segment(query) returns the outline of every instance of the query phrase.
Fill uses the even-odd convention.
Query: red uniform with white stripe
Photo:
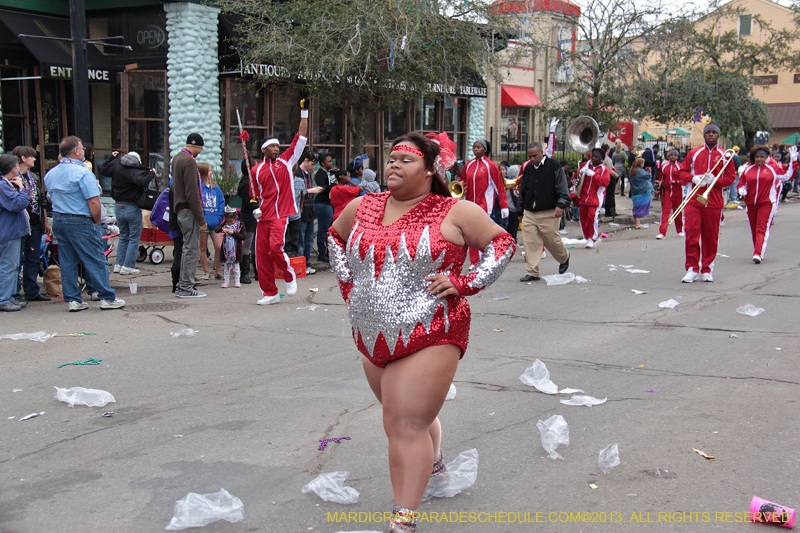
[[[256,238],[256,255],[259,285],[263,296],[273,296],[279,293],[274,278],[275,265],[285,273],[284,280],[289,283],[295,279],[293,270],[289,265],[289,260],[284,251],[285,234],[289,216],[298,212],[294,200],[294,181],[292,169],[299,159],[305,147],[307,139],[297,133],[288,149],[273,160],[266,158],[250,172],[257,185],[259,196],[262,200],[260,206],[263,215],[258,219]]]
[[[672,211],[678,207],[683,199],[683,190],[679,178],[681,163],[668,161],[662,164],[660,170],[661,183],[663,187],[663,191],[661,195],[662,210],[661,217],[661,223],[659,229],[659,234],[666,236],[668,229],[668,221]],[[675,218],[675,228],[678,234],[683,232],[683,215]]]
[[[737,176],[732,162],[726,168],[710,193],[708,206],[702,204],[695,199],[707,190],[707,186],[700,187],[684,209],[684,220],[686,236],[685,245],[685,270],[692,268],[694,272],[713,274],[714,263],[718,248],[719,230],[723,205],[722,189],[732,184]],[[680,183],[684,185],[690,183],[695,175],[702,175],[714,169],[714,175],[718,174],[724,162],[713,168],[723,158],[724,152],[720,146],[710,148],[705,145],[690,151],[682,163],[680,173]],[[702,250],[702,263],[700,262]]]
[[[464,185],[465,192],[464,199],[474,202],[480,206],[491,216],[494,205],[494,198],[497,194],[501,209],[508,208],[507,199],[503,182],[497,165],[485,156],[469,161],[461,175],[460,179]]]
[[[582,168],[587,168],[595,172],[594,176],[584,175],[583,182],[580,190],[579,203],[579,210],[580,222],[584,238],[587,240],[597,241],[599,237],[598,214],[598,207],[604,204],[606,188],[610,182],[610,172],[603,162],[595,167],[590,160],[579,166],[578,173]]]
[[[797,161],[788,172],[776,164],[765,164],[760,167],[754,164],[748,164],[743,171],[740,180],[741,188],[746,189],[744,200],[751,229],[751,234],[754,246],[754,255],[763,259],[766,251],[771,225],[778,208],[781,184],[792,177],[797,169]]]
[[[464,194],[463,198],[480,206],[491,216],[493,211],[495,194],[497,195],[500,207],[504,209],[508,207],[504,185],[497,165],[487,157],[480,157],[469,161],[465,167],[459,179],[464,184]],[[476,265],[480,256],[480,251],[470,247],[469,254],[471,263]]]

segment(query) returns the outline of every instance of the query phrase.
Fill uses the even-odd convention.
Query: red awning
[[[502,107],[537,107],[542,105],[542,101],[535,93],[532,88],[520,86],[502,85],[501,88],[502,92],[501,103]]]

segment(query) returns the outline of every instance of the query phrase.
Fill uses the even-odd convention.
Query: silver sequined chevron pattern
[[[495,246],[490,242],[484,249],[478,263],[470,267],[468,274],[476,273],[476,277],[469,283],[469,286],[480,289],[488,286],[492,284],[502,275],[514,252],[514,246],[509,246],[503,255],[495,260]]]
[[[431,323],[439,306],[444,307],[445,330],[449,330],[447,300],[437,298],[426,291],[430,283],[424,278],[437,274],[444,260],[444,250],[435,261],[432,257],[428,225],[421,235],[413,261],[407,247],[405,233],[401,236],[396,260],[388,244],[384,263],[379,275],[375,278],[374,243],[369,249],[364,259],[360,258],[359,250],[363,232],[356,237],[356,227],[352,231],[345,250],[329,239],[329,249],[333,267],[340,279],[354,282],[350,298],[349,318],[355,334],[360,333],[368,352],[372,355],[379,334],[383,333],[390,352],[394,352],[398,339],[402,337],[404,346],[408,345],[409,337],[418,323],[422,324],[426,332],[430,332]]]

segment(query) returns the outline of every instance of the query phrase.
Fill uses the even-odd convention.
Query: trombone
[[[707,205],[709,201],[708,197],[710,193],[717,181],[723,174],[727,166],[733,159],[734,151],[730,149],[725,151],[723,157],[715,163],[714,167],[706,173],[706,175],[714,173],[721,162],[723,167],[717,173],[712,181],[707,187],[706,191],[701,195],[697,197],[697,201],[703,205]],[[679,216],[701,187],[702,179],[694,187],[672,214],[668,220],[668,225],[671,225],[675,219]]]

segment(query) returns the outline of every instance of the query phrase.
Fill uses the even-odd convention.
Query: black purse
[[[147,188],[145,189],[137,202],[137,207],[144,210],[152,211],[155,205],[159,195],[159,192],[155,190]]]

